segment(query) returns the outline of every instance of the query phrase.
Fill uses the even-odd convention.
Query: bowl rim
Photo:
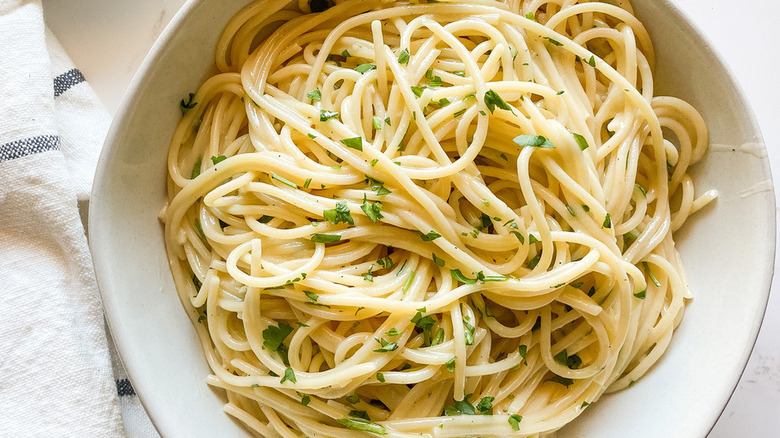
[[[152,69],[159,56],[170,45],[173,38],[196,8],[212,0],[186,0],[163,30],[147,54],[134,75],[118,107],[103,145],[98,162],[90,198],[90,207],[88,213],[88,242],[106,321],[121,361],[140,401],[157,432],[167,420],[160,412],[149,409],[152,404],[147,397],[150,392],[145,384],[136,376],[140,372],[137,367],[138,359],[129,354],[129,347],[122,336],[113,329],[122,309],[102,279],[110,271],[104,257],[104,249],[97,244],[104,232],[101,219],[104,187],[103,181],[108,179],[108,164],[115,158],[118,139],[134,107],[136,96],[144,90],[144,80]],[[713,417],[706,434],[711,432],[721,417],[734,393],[755,347],[758,335],[765,316],[775,270],[777,227],[776,197],[773,184],[771,188],[771,202],[765,206],[772,213],[767,215],[767,241],[771,242],[765,247],[767,264],[759,269],[763,283],[759,291],[763,296],[759,306],[751,310],[759,315],[749,321],[748,349],[737,362],[740,372],[732,376],[724,377],[730,381],[724,394],[721,407]],[[763,135],[750,102],[729,64],[726,63],[708,35],[703,32],[687,13],[671,0],[652,0],[685,27],[684,31],[703,43],[701,49],[717,59],[713,67],[723,70],[723,75],[746,108],[745,120],[756,135],[756,140],[766,149]],[[762,167],[772,181],[771,167],[768,159],[763,159]],[[253,0],[245,0],[246,5]]]

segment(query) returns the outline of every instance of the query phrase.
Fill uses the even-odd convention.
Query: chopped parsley
[[[467,284],[475,284],[477,280],[466,277],[460,270],[461,269],[456,269],[454,270],[450,270],[451,275],[453,279],[462,283]]]
[[[646,297],[646,289],[636,293],[635,292],[634,296],[639,299],[645,299]]]
[[[376,69],[376,65],[368,63],[364,64],[361,64],[357,66],[354,70],[362,74],[363,74],[371,70],[372,70]]]
[[[313,234],[310,241],[317,243],[335,243],[341,241],[341,236],[333,234]]]
[[[495,397],[488,396],[482,398],[475,408],[483,414],[490,414],[490,412],[493,408],[492,402],[495,400]]]
[[[519,429],[519,424],[522,420],[522,415],[513,414],[509,416],[508,421],[513,430],[518,431]]]
[[[654,275],[649,266],[647,262],[643,262],[643,265],[650,279],[656,287],[660,287],[662,285],[661,284]]]
[[[437,257],[435,253],[432,253],[432,258],[435,264],[442,267],[445,265],[445,260],[441,259],[442,258]]]
[[[202,158],[198,157],[197,161],[194,163],[193,168],[191,174],[191,179],[195,179],[196,177],[200,175],[201,171],[202,163]]]
[[[548,40],[550,43],[556,46],[562,46],[564,45],[560,42],[552,38],[548,37],[544,37],[544,39]]]
[[[420,97],[425,89],[423,87],[413,86],[412,85],[411,89],[414,94],[418,97]]]
[[[611,218],[609,213],[607,213],[605,217],[605,219],[603,223],[603,228],[611,228],[612,226]]]
[[[347,223],[354,226],[354,221],[349,209],[345,201],[341,201],[336,204],[336,208],[323,211],[323,215],[324,219],[331,223],[335,225],[341,223]]]
[[[341,142],[342,143],[349,148],[355,149],[359,151],[363,151],[362,142],[362,138],[360,137],[356,137],[352,138],[342,139]]]
[[[379,117],[375,116],[374,115],[372,119],[373,125],[375,130],[381,130],[382,128],[382,121]]]
[[[361,210],[373,221],[371,222],[376,222],[384,217],[381,213],[383,207],[381,202],[368,202],[365,193],[362,206],[361,204]]]
[[[528,135],[524,134],[516,137],[512,140],[519,146],[524,147],[528,146],[532,147],[536,147],[550,149],[555,148],[554,144],[550,140],[543,136],[539,135]]]
[[[420,236],[423,241],[432,241],[440,237],[441,237],[441,235],[435,231],[431,230],[426,234],[420,233]]]
[[[386,429],[381,425],[371,422],[371,421],[359,418],[345,418],[341,419],[336,420],[349,429],[367,432],[376,434],[381,435],[386,435],[387,433]]]
[[[310,299],[315,302],[319,300],[318,299],[319,295],[313,292],[309,291],[304,291],[304,294]]]
[[[283,342],[289,335],[293,331],[292,327],[281,322],[278,326],[269,326],[262,332],[263,340],[263,346],[270,351],[278,351],[281,346],[283,346]]]
[[[484,102],[491,113],[493,113],[496,107],[504,110],[511,111],[511,107],[492,89],[486,92],[484,96]]]
[[[582,135],[575,133],[572,134],[581,150],[586,150],[589,146],[586,140]]]
[[[382,383],[384,383],[386,381],[384,375],[381,373],[377,373],[376,376],[377,380]]]
[[[378,338],[380,339],[375,338],[375,339],[381,346],[381,348],[373,350],[374,352],[383,353],[393,351],[397,349],[398,347],[397,343],[393,342],[389,342],[387,341],[383,338]]]
[[[285,178],[276,174],[277,173],[272,173],[271,175],[272,179],[274,179],[294,189],[297,189],[298,187],[296,184]]]
[[[338,118],[339,117],[339,113],[335,111],[320,110],[320,122],[324,122],[330,119]]]
[[[410,58],[410,53],[407,47],[400,52],[400,53],[398,57],[398,63],[400,64],[404,64],[408,65]]]
[[[588,63],[590,66],[595,68],[596,66],[595,56],[592,55],[588,61]]]
[[[320,101],[321,99],[321,93],[319,89],[315,89],[307,93],[306,97],[313,101]]]
[[[304,406],[307,406],[310,402],[311,401],[310,396],[306,395],[304,395],[301,400],[300,404]]]
[[[215,165],[227,159],[227,157],[223,155],[218,155],[220,156],[212,156],[211,159],[212,163]]]
[[[186,115],[189,110],[193,108],[197,105],[197,102],[193,102],[193,99],[195,95],[194,93],[189,93],[189,97],[187,102],[185,102],[183,98],[180,103],[180,108],[182,115]]]
[[[455,369],[456,358],[454,355],[452,358],[448,360],[445,364],[445,367],[448,372],[453,373]]]
[[[567,378],[556,375],[555,375],[551,378],[547,380],[549,381],[560,384],[568,388],[568,387],[574,383],[575,382],[571,379]]]

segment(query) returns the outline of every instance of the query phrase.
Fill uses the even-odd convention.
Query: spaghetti
[[[540,436],[563,427],[607,391],[624,389],[649,370],[667,348],[690,294],[672,234],[691,214],[716,197],[714,190],[696,199],[687,168],[703,157],[708,141],[706,126],[695,109],[677,98],[653,96],[653,53],[649,36],[627,2],[445,0],[423,4],[375,0],[338,2],[325,10],[322,2],[265,0],[248,5],[229,22],[216,48],[216,71],[182,106],[182,115],[168,155],[169,201],[161,214],[172,273],[182,302],[195,325],[212,372],[206,382],[227,392],[226,411],[262,437],[461,436]]]

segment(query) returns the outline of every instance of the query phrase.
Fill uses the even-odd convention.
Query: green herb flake
[[[301,400],[300,404],[304,406],[307,406],[310,402],[311,401],[310,396],[306,395],[304,395]]]
[[[283,345],[283,341],[292,333],[293,329],[292,327],[281,322],[278,326],[269,326],[262,332],[263,340],[263,346],[270,351],[277,351]]]
[[[528,268],[532,270],[537,266],[539,262],[541,257],[541,253],[539,253],[531,259],[528,264]]]
[[[572,134],[576,142],[582,151],[586,150],[589,146],[586,139],[581,135],[576,133]]]
[[[443,267],[445,264],[445,260],[440,258],[434,253],[432,253],[432,258],[435,264],[441,267]]]
[[[310,299],[315,302],[319,300],[318,299],[319,295],[313,292],[309,291],[304,291],[304,294]]]
[[[518,431],[519,431],[519,424],[522,420],[522,415],[513,414],[509,416],[508,421],[513,430]]]
[[[356,418],[345,418],[337,420],[339,423],[350,429],[360,431],[372,433],[380,435],[386,435],[387,433],[386,429],[383,426],[364,419]]]
[[[372,70],[376,69],[376,65],[368,63],[364,64],[361,64],[357,66],[354,70],[362,74],[363,74],[371,70]]]
[[[312,181],[312,178],[307,178],[304,183],[303,188],[309,188],[310,185]]]
[[[396,350],[398,347],[397,343],[393,342],[389,342],[383,338],[378,338],[380,339],[375,338],[375,339],[381,346],[381,348],[373,350],[375,352],[381,353],[390,352]]]
[[[415,271],[412,271],[403,288],[402,287],[402,292],[405,294],[409,289],[415,277],[416,273]]]
[[[581,409],[583,409],[590,405],[590,403],[589,403],[585,401],[584,401],[581,406]]]
[[[524,147],[536,147],[550,149],[555,148],[555,146],[550,140],[543,136],[539,135],[528,135],[524,134],[516,137],[512,140],[519,146]]]
[[[396,328],[391,328],[387,333],[388,336],[397,336],[401,334],[403,332],[399,332]]]
[[[511,107],[492,89],[486,92],[484,96],[484,102],[492,115],[496,107],[504,110],[511,111]]]
[[[453,116],[454,117],[456,118],[464,114],[467,110],[467,108],[464,108],[454,113]]]
[[[386,381],[384,375],[381,373],[377,373],[376,376],[377,380],[382,383],[384,383]]]
[[[189,93],[189,97],[187,102],[185,102],[183,98],[180,103],[180,108],[182,115],[182,116],[186,115],[189,110],[193,108],[197,105],[197,102],[193,102],[193,99],[195,95],[194,93]]]
[[[338,118],[339,117],[339,113],[335,111],[320,110],[320,120],[321,122],[325,122],[330,119]]]
[[[346,58],[353,56],[349,53],[349,51],[345,49],[342,53],[341,55]]]
[[[413,86],[412,86],[411,89],[415,96],[420,97],[425,89],[423,87]]]
[[[382,128],[382,121],[379,117],[375,116],[373,116],[372,120],[374,129],[377,130],[381,130]]]
[[[420,236],[423,241],[432,241],[440,237],[441,237],[441,235],[435,231],[431,230],[426,234],[420,233]]]
[[[298,187],[296,184],[285,178],[275,173],[271,174],[272,179],[274,179],[294,189],[297,189]]]
[[[336,208],[323,211],[323,215],[324,219],[331,223],[335,225],[341,223],[347,223],[354,226],[354,220],[347,205],[345,201],[341,201],[336,204]]]
[[[641,192],[644,197],[647,197],[647,194],[645,189],[639,184],[635,184],[635,187]]]
[[[365,193],[362,206],[361,204],[361,210],[373,221],[371,222],[376,222],[384,217],[381,213],[383,207],[381,202],[368,202]]]
[[[191,179],[195,179],[196,177],[200,175],[201,171],[202,163],[202,158],[198,157],[197,161],[194,163],[193,168],[191,172]]]
[[[550,37],[544,37],[544,39],[548,40],[550,43],[556,46],[563,46],[563,43],[560,42]]]
[[[635,292],[634,296],[639,299],[645,299],[646,297],[646,289],[636,293]]]
[[[445,364],[445,367],[448,372],[453,373],[455,369],[456,357],[453,356],[452,358],[448,360]]]
[[[333,234],[313,234],[310,241],[317,243],[335,243],[341,241],[341,236]]]
[[[462,283],[472,285],[470,284],[474,284],[478,281],[476,279],[472,279],[465,276],[460,270],[461,269],[457,269],[453,270],[450,270],[451,275],[453,279]]]
[[[534,21],[536,21],[535,17],[535,13],[533,12],[529,12],[524,16],[528,19]]]
[[[442,81],[441,77],[437,76],[434,76],[433,78],[429,80],[428,85],[430,87],[441,87],[442,85]]]
[[[566,204],[566,208],[568,212],[571,216],[576,217],[576,213],[571,206],[567,205]]]
[[[574,383],[575,382],[571,379],[567,378],[556,375],[554,375],[551,379],[547,380],[549,381],[560,384],[568,388],[568,387]]]
[[[643,261],[643,265],[650,279],[656,287],[661,287],[661,284],[657,279],[651,270],[648,263]]]
[[[370,163],[370,164],[373,168],[378,162],[378,159],[372,159]]]
[[[410,53],[407,47],[400,52],[400,53],[398,57],[398,63],[400,64],[404,64],[408,65],[410,58]]]
[[[603,223],[603,228],[610,228],[612,227],[612,223],[611,218],[609,213],[607,213],[605,217],[605,219]]]
[[[588,61],[588,63],[590,66],[595,68],[596,66],[595,56],[592,55]]]
[[[199,236],[204,243],[207,243],[207,239],[200,223],[199,219],[196,218],[194,222],[197,232]]]
[[[495,399],[495,397],[488,396],[482,398],[479,402],[476,407],[477,410],[484,414],[490,414],[490,412],[493,408],[492,403]]]
[[[527,353],[528,348],[527,345],[521,345],[518,347],[518,351],[520,355],[523,359],[526,359]]]
[[[341,142],[342,143],[349,148],[355,149],[356,150],[361,151],[363,150],[362,143],[363,141],[361,137],[353,137],[355,138],[350,138],[342,139]]]
[[[514,235],[518,240],[521,243],[519,244],[524,244],[524,240],[525,240],[522,234],[516,231],[510,231],[510,233]]]
[[[218,155],[220,156],[212,156],[211,159],[212,163],[215,165],[227,159],[227,157],[223,155]]]
[[[308,98],[312,101],[321,101],[321,93],[319,89],[315,89],[307,93],[307,98]]]
[[[473,345],[474,343],[475,327],[468,322],[464,320],[463,323],[464,327],[466,330],[464,331],[465,341],[466,345]]]

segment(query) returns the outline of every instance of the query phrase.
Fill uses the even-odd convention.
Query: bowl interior
[[[716,202],[694,216],[676,236],[694,296],[667,353],[654,368],[629,390],[602,398],[558,435],[562,437],[623,437],[628,429],[634,437],[681,436],[704,436],[716,421],[731,394],[749,357],[765,308],[772,276],[775,238],[775,201],[765,146],[746,99],[713,48],[667,0],[634,2],[639,16],[650,32],[657,52],[656,93],[684,98],[702,112],[711,133],[711,151],[692,171],[699,192],[716,187],[721,194]],[[196,336],[182,308],[169,272],[158,213],[166,198],[166,158],[170,138],[180,115],[178,101],[197,88],[212,65],[215,42],[225,24],[247,0],[197,1],[188,2],[161,36],[135,77],[115,119],[100,160],[90,207],[90,245],[110,329],[133,384],[158,431],[165,437],[215,436],[230,437],[249,436],[238,424],[222,412],[222,397],[204,383],[208,368]]]

